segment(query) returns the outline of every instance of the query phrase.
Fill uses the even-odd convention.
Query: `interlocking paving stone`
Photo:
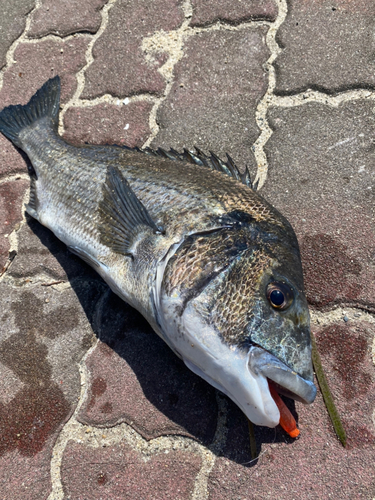
[[[271,21],[275,20],[277,13],[276,3],[271,0],[252,0],[244,2],[240,0],[218,0],[209,2],[202,0],[192,0],[193,13],[191,21],[191,26],[205,26],[220,21],[236,24],[246,21],[253,20],[267,20]]]
[[[126,422],[147,439],[172,434],[187,435],[208,443],[212,440],[216,427],[217,408],[214,389],[190,371],[151,329],[141,316],[112,293],[107,301],[101,304],[99,338],[107,344],[99,344],[87,358],[86,362],[90,375],[90,384],[88,398],[78,416],[79,420],[90,425],[112,426],[120,422]]]
[[[97,278],[92,278],[86,265],[73,256],[69,258],[65,246],[48,231],[34,221],[20,228],[18,253],[0,286],[0,320],[1,324],[0,347],[0,375],[2,396],[0,400],[0,489],[2,498],[39,500],[46,498],[50,492],[50,465],[52,448],[59,432],[76,407],[81,387],[78,363],[93,343],[94,312],[97,302],[106,286]],[[41,286],[66,277],[65,271],[69,276],[73,287],[60,291],[51,286]],[[49,281],[38,280],[41,275],[46,276]],[[82,267],[86,269],[86,273],[79,272]],[[21,181],[13,181],[12,186]]]
[[[10,2],[2,2],[0,24],[0,70],[6,63],[6,55],[13,42],[21,35],[25,27],[25,16],[35,7],[35,0],[13,0]]]
[[[347,447],[343,448],[336,438],[320,393],[312,405],[295,404],[299,419],[300,437],[296,440],[289,439],[279,428],[275,430],[256,427],[257,444],[263,449],[258,461],[252,463],[245,432],[246,426],[243,420],[242,431],[239,427],[239,417],[230,420],[227,444],[222,454],[232,459],[219,458],[216,462],[208,483],[209,500],[220,500],[234,498],[261,500],[300,498],[315,500],[332,497],[339,500],[373,498],[375,491],[375,478],[370,465],[375,461],[375,435],[372,418],[375,401],[375,378],[371,350],[375,330],[374,325],[359,323],[346,324],[342,322],[325,327],[315,332],[324,370],[328,379],[348,437]],[[233,437],[240,431],[243,436],[245,453],[241,449],[241,443]],[[233,435],[233,425],[236,431]]]
[[[24,43],[19,45],[14,54],[15,63],[5,72],[3,86],[0,93],[0,108],[12,104],[25,104],[43,83],[57,74],[61,74],[61,83],[62,87],[61,100],[63,104],[72,96],[77,87],[76,74],[86,62],[85,53],[91,37],[83,35],[65,40],[53,39],[47,39],[35,44]]]
[[[166,61],[164,56],[161,52],[152,64],[147,62],[141,47],[143,38],[151,35],[161,30],[168,31],[178,28],[184,19],[181,7],[182,0],[156,0],[151,3],[147,0],[139,0],[133,9],[133,0],[119,0],[109,12],[109,21],[106,29],[102,36],[97,40],[93,48],[94,63],[86,70],[86,84],[82,94],[82,98],[91,98],[107,94],[122,97],[143,93],[161,94],[165,88],[166,82],[157,70]]]
[[[75,294],[70,288],[62,292],[40,286],[28,288],[22,287],[13,287],[3,282],[0,291],[0,302],[2,330],[0,343],[1,373],[2,384],[6,385],[6,378],[17,379],[14,393],[0,403],[0,487],[3,498],[46,498],[50,489],[50,463],[53,444],[60,430],[75,408],[80,392],[80,378],[78,370],[78,362],[92,344],[92,330]],[[95,297],[90,286],[85,289],[86,303],[95,304]]]
[[[13,174],[18,173],[23,173],[27,172],[27,167],[26,162],[19,153],[14,147],[8,139],[6,139],[1,133],[0,140],[0,178],[4,176]]]
[[[189,500],[193,491],[195,477],[199,471],[201,464],[201,457],[188,452],[168,450],[150,457],[146,460],[137,452],[123,442],[113,446],[93,448],[85,445],[70,442],[64,452],[62,467],[62,481],[65,493],[70,500],[93,499],[130,500]]]
[[[82,108],[82,107],[69,108],[64,118],[65,129],[64,138],[69,141],[75,144],[89,142],[92,144],[111,144],[126,145],[131,147],[138,146],[142,146],[150,133],[149,120],[149,115],[153,105],[147,102],[137,102],[122,106],[106,104],[100,104],[95,106]]]
[[[27,223],[19,231],[18,236],[19,240],[18,249],[18,254],[9,269],[4,279],[5,282],[16,286],[21,286],[34,283],[49,284],[58,281],[67,281],[70,279],[89,279],[87,280],[102,282],[98,275],[87,265],[80,259],[67,250],[66,245],[61,242],[46,228],[42,226],[38,222],[27,215]]]
[[[100,26],[102,21],[100,10],[107,2],[107,0],[87,0],[83,2],[79,0],[43,0],[39,8],[33,13],[31,25],[27,35],[31,37],[39,38],[51,34],[63,37],[78,32],[85,32],[96,33]]]
[[[267,75],[262,66],[270,55],[265,43],[266,27],[258,27],[239,31],[211,32],[201,32],[187,41],[184,50],[185,56],[175,65],[175,81],[170,93],[159,109],[157,115],[160,130],[153,144],[157,146],[191,149],[195,146],[209,149],[222,156],[227,152],[240,164],[255,162],[250,147],[259,135],[255,120],[255,107],[267,88]]]
[[[29,183],[23,180],[15,180],[0,184],[0,273],[7,260],[10,247],[7,236],[13,231],[22,218],[22,200]]]
[[[375,15],[375,2],[364,0],[348,0],[340,1],[322,0],[318,2],[314,0],[289,0],[288,5],[288,16],[277,32],[277,41],[283,49],[275,61],[276,75],[276,93],[285,94],[300,92],[308,88],[319,89],[330,92],[350,88],[366,87],[375,88],[375,63],[373,55],[375,47],[373,20]]]
[[[25,384],[18,378],[14,372],[2,363],[0,361],[0,372],[2,376],[0,380],[0,404],[8,404],[15,396],[24,386]]]
[[[61,99],[64,104],[73,94],[77,86],[75,74],[86,62],[85,53],[90,38],[86,36],[81,36],[77,38],[64,41],[52,40],[41,41],[37,44],[20,44],[14,54],[15,63],[5,72],[3,86],[0,92],[0,109],[10,104],[25,104],[47,79],[60,74],[62,82],[62,90]],[[8,140],[1,135],[0,140],[0,176],[16,173],[26,173],[27,169],[25,160]]]
[[[373,423],[373,414],[375,403],[375,381],[373,360],[371,355],[371,351],[375,330],[374,326],[364,322],[359,324],[354,321],[347,323],[335,323],[320,329],[315,332],[319,350],[330,386],[334,388],[333,392],[347,435],[348,450],[363,449],[365,454],[369,452],[370,456],[375,455],[375,435]],[[375,475],[372,482],[375,488]]]
[[[269,162],[269,178],[262,192],[292,223],[299,238],[304,267],[307,296],[311,304],[318,306],[326,306],[338,303],[355,304],[375,310],[375,224],[374,219],[375,179],[373,139],[375,132],[375,117],[372,102],[356,101],[340,105],[336,108],[314,103],[292,108],[273,108],[269,114],[270,124],[274,131],[265,148]]]
[[[50,439],[41,452],[31,457],[22,455],[16,450],[11,451],[0,457],[0,484],[1,498],[5,500],[46,500],[51,492],[50,464],[52,448],[52,440]]]
[[[2,406],[2,426],[15,423],[10,414],[19,415],[21,420],[17,424],[23,438],[15,442],[16,432],[14,428],[11,433],[2,433],[2,451],[17,448],[27,455],[32,455],[40,450],[49,434],[49,427],[56,428],[71,410],[70,406],[76,403],[79,392],[80,380],[76,363],[92,343],[92,330],[87,318],[80,313],[82,309],[76,296],[71,289],[60,291],[40,286],[25,288],[17,288],[2,284],[1,298],[3,306],[9,306],[7,312],[2,313],[2,323],[4,327],[0,346],[2,365],[12,371],[22,382],[20,390],[16,392],[15,397],[6,405],[7,413]],[[100,295],[83,283],[81,287],[81,296],[93,308]],[[44,422],[33,430],[34,435],[29,434],[39,416]],[[49,399],[56,401],[56,408],[49,408]],[[44,413],[51,411],[51,422],[44,418]]]

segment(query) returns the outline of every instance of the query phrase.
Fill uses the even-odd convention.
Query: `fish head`
[[[277,249],[263,255],[263,259],[270,258],[258,277],[252,276],[252,282],[256,281],[253,295],[250,299],[251,304],[247,323],[244,334],[245,343],[261,348],[278,359],[306,381],[313,382],[313,369],[311,355],[310,315],[303,287],[303,277],[300,256],[290,245],[283,246],[279,245]],[[310,402],[311,397],[295,394],[294,399]],[[267,377],[278,383],[277,376],[270,373]],[[256,364],[254,360],[254,370]]]
[[[190,235],[176,250],[165,266],[160,292],[160,315],[162,327],[170,345],[190,369],[230,397],[255,424],[274,427],[279,423],[280,413],[270,393],[268,380],[272,380],[278,392],[305,403],[311,403],[316,395],[311,357],[310,322],[308,307],[304,293],[301,261],[296,237],[289,223],[284,218],[281,224],[270,223],[231,227],[205,234]]]

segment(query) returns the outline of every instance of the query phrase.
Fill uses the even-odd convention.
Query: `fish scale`
[[[56,77],[44,84],[25,106],[10,106],[0,112],[0,131],[27,154],[32,164],[29,206],[25,207],[29,214],[47,227],[75,253],[92,266],[119,296],[141,312],[158,334],[192,371],[229,396],[253,423],[274,427],[280,422],[280,402],[269,389],[310,404],[316,396],[312,370],[309,310],[304,293],[302,269],[297,239],[289,222],[253,189],[248,169],[242,174],[228,155],[226,163],[212,153],[209,157],[196,147],[196,153],[147,149],[143,151],[126,147],[88,145],[79,147],[69,144],[58,135],[60,80]]]

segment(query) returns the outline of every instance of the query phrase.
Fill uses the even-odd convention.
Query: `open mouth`
[[[313,382],[302,377],[273,355],[267,351],[257,346],[251,346],[249,353],[248,362],[249,368],[252,372],[258,375],[262,375],[267,378],[270,395],[278,408],[280,415],[279,425],[293,438],[297,437],[299,433],[295,419],[281,398],[280,394],[303,403],[308,404],[314,401],[316,394],[316,388]]]
[[[250,370],[257,375],[260,374],[271,380],[276,391],[281,394],[306,404],[312,403],[315,399],[317,390],[313,382],[303,378],[284,363],[267,351],[257,346],[251,346],[249,353],[248,362]]]

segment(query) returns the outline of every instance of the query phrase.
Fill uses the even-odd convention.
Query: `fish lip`
[[[311,404],[315,399],[317,391],[316,387],[313,382],[303,378],[284,363],[267,351],[260,347],[251,345],[248,356],[248,365],[250,370],[257,375],[261,374],[265,377],[275,382],[278,392],[291,398],[306,404]]]

